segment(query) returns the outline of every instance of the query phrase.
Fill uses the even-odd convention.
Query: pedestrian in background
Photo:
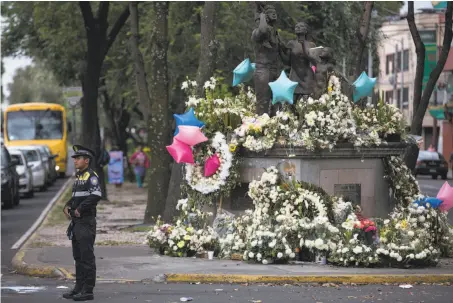
[[[146,169],[149,168],[150,162],[149,158],[143,150],[143,146],[139,143],[136,150],[130,159],[130,163],[135,166],[134,167],[134,173],[136,177],[137,185],[140,188],[144,187],[143,186],[143,181],[146,174]]]
[[[75,261],[76,277],[76,283],[74,289],[62,295],[64,298],[76,301],[85,301],[94,299],[93,288],[94,290],[96,279],[96,265],[94,251],[94,245],[96,234],[96,210],[97,204],[102,196],[98,175],[90,167],[90,162],[95,160],[95,153],[89,149],[79,145],[74,145],[73,148],[76,153],[72,156],[76,170],[77,168],[76,180],[73,186],[72,195],[71,199],[67,202],[64,208],[64,213],[71,222],[67,230],[67,236],[72,242],[73,257]]]

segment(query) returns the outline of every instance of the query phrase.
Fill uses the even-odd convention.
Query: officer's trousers
[[[81,288],[83,287],[85,291],[92,292],[96,281],[96,267],[94,251],[94,245],[96,234],[96,218],[94,217],[85,217],[79,219],[74,223],[72,244],[73,256],[75,261],[76,277],[76,287]]]

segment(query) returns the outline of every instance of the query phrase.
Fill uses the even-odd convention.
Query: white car
[[[16,160],[17,165],[16,166],[16,170],[19,176],[19,192],[27,197],[34,197],[33,176],[32,169],[33,165],[28,162],[23,151],[10,149],[10,154],[11,158]]]
[[[23,151],[23,152],[28,163],[32,165],[31,169],[33,177],[33,188],[39,188],[40,191],[45,191],[47,188],[47,172],[46,165],[43,161],[40,153],[38,148],[33,146],[16,146],[14,147],[9,147],[9,150],[13,151],[16,150]]]

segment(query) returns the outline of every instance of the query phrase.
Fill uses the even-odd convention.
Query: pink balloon
[[[208,140],[208,138],[202,133],[200,128],[196,126],[181,125],[177,127],[180,129],[178,133],[174,138],[188,145],[193,146],[202,142],[204,142]]]
[[[452,207],[453,209],[453,187],[450,186],[448,182],[445,182],[441,188],[438,193],[437,198],[443,201],[438,208],[442,211],[449,211]]]
[[[311,67],[314,73],[316,72],[316,66],[313,66]]]
[[[208,158],[205,163],[204,168],[204,176],[207,177],[214,175],[220,166],[220,160],[216,153],[214,155]]]
[[[176,139],[174,139],[172,144],[166,147],[168,151],[173,158],[177,163],[188,163],[192,164],[194,163],[194,159],[191,147],[184,143],[179,141]]]

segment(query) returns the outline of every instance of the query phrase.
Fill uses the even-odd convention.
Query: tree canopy
[[[12,83],[8,84],[9,93],[8,100],[9,104],[33,102],[41,102],[62,103],[63,101],[62,90],[57,80],[51,71],[47,70],[41,65],[31,65],[23,68],[19,68],[14,75]]]

